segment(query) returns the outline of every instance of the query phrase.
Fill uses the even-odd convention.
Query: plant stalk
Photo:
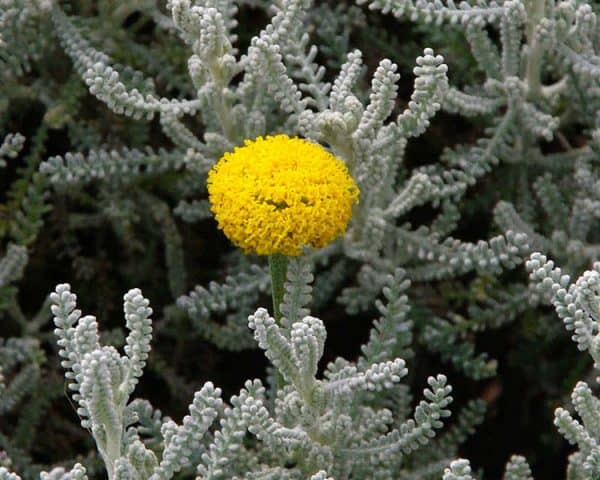
[[[283,300],[284,292],[284,283],[286,278],[287,266],[287,257],[279,253],[274,254],[269,256],[269,263],[271,279],[272,295],[274,318],[279,323],[281,319],[282,315],[280,308],[280,306]]]
[[[536,29],[539,22],[544,15],[545,0],[533,0],[528,15],[529,18],[526,27],[526,34],[528,45],[528,52],[526,68],[526,75],[525,80],[527,87],[527,95],[529,99],[535,99],[540,95],[542,87],[541,78],[542,59],[544,52],[544,47],[540,42],[536,35]]]
[[[273,316],[279,325],[282,317],[280,306],[283,300],[284,292],[284,283],[286,278],[288,257],[279,253],[274,254],[269,256],[269,263],[271,279],[271,284],[273,308]],[[278,390],[282,389],[285,383],[282,375],[279,371],[275,371],[275,387],[274,398]]]

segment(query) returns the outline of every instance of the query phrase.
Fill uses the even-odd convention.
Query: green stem
[[[269,256],[269,262],[271,278],[272,294],[274,318],[279,323],[281,319],[282,315],[280,310],[280,306],[283,300],[284,292],[284,283],[286,278],[287,264],[287,257],[281,254],[277,253]]]
[[[282,317],[280,306],[283,300],[284,292],[284,283],[286,278],[287,268],[287,257],[278,253],[269,256],[269,263],[271,278],[273,309],[273,314],[276,321],[279,325]],[[276,370],[275,375],[275,388],[274,397],[276,397],[276,391],[282,389],[285,383],[281,372]]]

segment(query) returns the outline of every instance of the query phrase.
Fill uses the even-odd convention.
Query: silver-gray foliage
[[[534,249],[555,256],[570,274],[582,271],[600,257],[597,235],[600,188],[597,158],[600,151],[600,60],[597,21],[591,2],[569,0],[494,1],[357,0],[353,6],[330,7],[307,0],[167,0],[164,10],[149,1],[139,7],[186,49],[188,75],[169,77],[167,90],[179,96],[162,96],[152,76],[117,62],[88,39],[89,29],[54,1],[0,0],[0,80],[28,71],[39,52],[38,28],[50,30],[72,63],[75,79],[112,112],[139,121],[154,119],[173,146],[169,149],[133,148],[72,125],[82,151],[45,158],[35,179],[37,187],[72,194],[92,184],[98,186],[97,214],[71,218],[75,226],[106,219],[125,240],[129,226],[145,214],[151,215],[164,243],[170,293],[175,300],[165,321],[188,315],[196,333],[220,347],[237,350],[259,346],[275,368],[276,395],[258,380],[248,381],[238,395],[224,403],[220,390],[207,383],[195,396],[181,426],[131,396],[147,362],[152,329],[148,301],[134,288],[123,299],[128,334],[124,354],[100,343],[96,318],[80,314],[68,285],[59,285],[51,298],[66,377],[83,426],[91,431],[110,478],[168,479],[182,470],[196,469],[199,478],[337,478],[437,478],[456,453],[456,446],[482,417],[482,402],[473,401],[435,445],[429,441],[449,413],[450,389],[443,375],[430,377],[423,399],[411,413],[412,394],[403,380],[416,340],[466,375],[479,380],[495,375],[496,361],[477,351],[471,339],[478,331],[511,323],[528,306],[551,302],[578,344],[600,365],[599,314],[600,266],[585,272],[575,284],[540,253],[530,257],[531,285],[496,281],[497,290],[461,310],[436,312],[419,289],[458,277],[496,278],[519,265]],[[324,145],[345,162],[362,192],[347,233],[337,243],[290,264],[281,323],[256,306],[269,287],[268,272],[260,260],[232,255],[221,281],[188,288],[181,233],[173,215],[191,224],[211,217],[203,179],[220,156],[246,139],[273,133],[296,134]],[[414,22],[462,31],[480,75],[473,84],[461,85],[439,52],[426,47],[414,62],[414,86],[407,98],[399,98],[400,67],[389,58],[381,58],[368,79],[362,51],[350,47],[349,24],[365,24],[362,6]],[[573,404],[581,423],[565,410],[557,410],[556,425],[579,450],[571,458],[569,478],[592,478],[600,474],[598,401],[583,381],[574,388]],[[326,338],[325,323],[309,313],[335,299],[352,315],[375,306],[379,314],[356,363],[339,358],[318,372]],[[406,162],[409,141],[426,133],[437,112],[443,111],[475,119],[485,134],[474,143],[445,149],[438,161],[414,168]],[[517,193],[496,203],[493,213],[497,235],[469,243],[457,233],[464,203],[475,188],[503,167]],[[8,358],[0,382],[0,413],[14,410],[40,373],[22,352],[37,352],[34,344],[11,341],[0,343],[0,354]],[[25,245],[10,244],[0,262],[0,308],[11,310],[25,331],[40,329],[40,318],[29,323],[15,303],[14,285],[22,276],[29,254]],[[236,34],[238,9],[243,4],[264,9],[271,17],[242,53]],[[25,145],[21,134],[7,134],[0,147],[0,167],[8,167]],[[506,468],[506,480],[526,480],[532,476],[523,458],[514,456]],[[177,178],[169,187],[169,202],[142,185],[154,177]],[[473,478],[468,461],[455,460],[444,473],[445,480]],[[43,479],[86,478],[79,463],[70,470],[60,467],[42,474]],[[573,147],[565,137],[563,126],[584,125],[581,144]],[[415,224],[420,207],[431,207],[433,220]],[[318,47],[306,24],[327,42]],[[152,418],[153,438],[140,434]],[[19,478],[0,466],[0,479]],[[551,140],[561,145],[547,154]]]
[[[142,420],[147,404],[130,398],[142,374],[148,355],[152,333],[151,308],[139,289],[130,290],[124,297],[124,313],[128,334],[123,356],[114,347],[101,345],[96,317],[82,314],[68,284],[58,285],[50,297],[62,363],[81,423],[93,436],[110,479],[134,478],[156,480],[167,480],[183,469],[195,468],[200,479],[252,478],[364,478],[376,471],[379,478],[395,478],[405,468],[406,460],[429,444],[450,414],[451,390],[444,375],[430,376],[422,397],[412,414],[406,410],[400,418],[381,405],[381,395],[408,395],[400,383],[407,374],[406,361],[392,354],[406,350],[410,340],[410,323],[404,321],[404,338],[397,339],[391,330],[402,324],[406,311],[405,298],[401,295],[406,283],[395,286],[404,273],[399,270],[386,291],[386,304],[378,304],[383,316],[375,325],[370,346],[365,347],[363,357],[355,364],[339,358],[327,366],[322,376],[318,375],[318,365],[324,350],[326,331],[323,321],[310,315],[306,307],[310,299],[312,275],[307,265],[298,261],[290,267],[282,311],[286,315],[279,325],[263,307],[247,318],[256,342],[282,377],[273,403],[267,400],[265,388],[260,380],[249,380],[227,405],[222,401],[220,389],[207,382],[196,394],[180,426],[168,418],[153,417],[160,424],[161,450],[157,455],[148,445]],[[41,473],[41,478],[86,478],[85,469],[78,463],[70,470],[58,469]],[[478,413],[472,411],[465,416],[453,435],[463,437],[477,421]],[[0,468],[2,479],[19,479],[16,475]],[[377,351],[377,337],[391,348]],[[453,438],[446,447],[452,448],[460,438]],[[243,440],[249,433],[254,440],[250,443]]]

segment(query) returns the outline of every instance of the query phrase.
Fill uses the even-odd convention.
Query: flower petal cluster
[[[302,245],[317,248],[324,247],[344,232],[351,217],[353,204],[357,202],[359,191],[344,163],[321,146],[296,137],[276,135],[247,140],[244,146],[227,153],[217,162],[208,175],[208,190],[211,207],[219,226],[228,238],[247,252],[265,255],[279,253],[289,256],[300,255]]]

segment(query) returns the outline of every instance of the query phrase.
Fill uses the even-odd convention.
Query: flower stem
[[[269,256],[269,263],[271,278],[272,295],[274,318],[279,325],[282,317],[280,306],[283,300],[284,292],[284,283],[286,278],[287,268],[287,257],[279,253],[276,253]],[[277,391],[283,388],[284,384],[284,380],[281,372],[275,370],[275,386],[274,397],[276,397]]]
[[[284,284],[286,276],[287,266],[287,257],[279,253],[276,253],[269,256],[269,262],[271,278],[272,294],[274,318],[279,323],[282,316],[280,306],[283,300],[284,292]]]

